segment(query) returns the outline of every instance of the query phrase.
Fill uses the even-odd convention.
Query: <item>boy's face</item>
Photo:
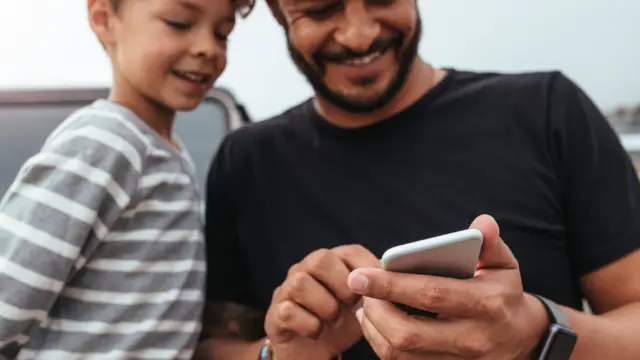
[[[226,65],[227,38],[234,27],[236,9],[230,0],[123,0],[118,10],[106,15],[107,33],[105,39],[98,33],[112,59],[116,84],[134,89],[153,103],[174,110],[191,110],[197,107],[210,88],[223,71]]]

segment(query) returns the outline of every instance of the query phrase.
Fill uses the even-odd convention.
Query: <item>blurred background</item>
[[[418,0],[424,24],[424,33],[420,48],[421,55],[435,65],[466,69],[514,72],[559,69],[579,84],[595,101],[621,135],[623,142],[640,167],[640,62],[640,0],[540,0],[534,1],[492,0],[474,1],[446,0]],[[0,193],[8,176],[29,152],[37,150],[37,143],[66,112],[89,101],[91,96],[81,97],[90,89],[104,89],[109,86],[111,75],[107,58],[87,24],[86,0],[49,1],[45,0],[7,0],[0,4],[0,89],[5,91],[0,99],[0,132]],[[225,102],[215,97],[196,113],[183,115],[198,120],[178,123],[180,134],[200,140],[187,142],[193,149],[202,177],[210,158],[224,132],[239,126],[228,118],[258,121],[278,113],[310,96],[312,90],[290,61],[282,30],[271,16],[263,0],[258,0],[257,7],[248,19],[240,22],[230,40],[228,68],[218,84],[232,100]],[[40,131],[17,151],[7,144],[20,138],[13,129],[22,127],[25,134]],[[62,89],[72,90],[57,101],[53,100]],[[27,130],[27,123],[38,119],[36,129]],[[30,95],[16,95],[20,91],[27,91]],[[52,105],[58,112],[49,111]],[[24,101],[25,96],[34,101]]]

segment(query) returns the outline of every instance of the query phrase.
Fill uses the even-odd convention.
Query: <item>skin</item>
[[[417,57],[417,48],[421,33],[421,23],[415,0],[323,0],[319,1],[301,0],[282,0],[274,11],[280,15],[287,35],[288,46],[294,62],[316,91],[315,106],[326,120],[340,127],[361,127],[380,121],[408,107],[444,77],[444,71],[434,69]],[[390,50],[385,52],[377,62],[376,68],[364,74],[353,74],[348,65],[334,61],[349,59],[390,46]]]
[[[548,325],[547,315],[540,302],[529,294],[523,292],[517,260],[499,236],[498,224],[490,216],[481,216],[470,226],[483,232],[485,239],[478,272],[472,280],[460,280],[386,272],[378,269],[358,269],[350,274],[348,282],[353,292],[366,296],[363,307],[356,312],[365,336],[381,359],[528,359]],[[637,251],[613,263],[584,277],[581,283],[595,314],[589,314],[565,308],[572,326],[578,335],[578,342],[571,359],[627,359],[640,357],[640,343],[636,340],[640,328],[640,252]],[[410,317],[393,306],[391,301],[442,314],[443,318],[434,319]]]
[[[203,0],[120,0],[116,10],[108,0],[88,0],[89,19],[91,27],[110,57],[113,70],[113,84],[110,99],[129,108],[167,140],[171,142],[172,127],[176,111],[189,111],[198,106],[210,88],[226,67],[227,39],[235,24],[236,4],[226,0],[211,1]],[[200,88],[194,88],[175,75],[174,71],[193,72],[207,76],[207,83]]]
[[[322,249],[312,252],[301,261],[290,268],[286,279],[274,292],[271,305],[265,315],[237,304],[229,303],[210,304],[205,319],[205,340],[196,354],[196,359],[250,359],[254,360],[262,343],[262,337],[267,336],[271,341],[279,359],[329,359],[343,352],[362,338],[362,331],[355,315],[355,310],[361,302],[361,297],[353,293],[348,287],[346,279],[352,270],[362,267],[379,267],[379,261],[370,251],[359,245],[347,245],[329,249]],[[263,327],[266,333],[255,331]]]
[[[478,277],[462,283],[458,280],[384,272],[374,266],[357,270],[348,277],[351,291],[364,297],[362,310],[355,309],[362,332],[375,350],[384,359],[527,359],[548,325],[546,312],[539,301],[523,291],[517,262],[499,235],[498,226],[492,218],[482,215],[471,226],[484,232],[485,240]],[[447,73],[424,62],[412,48],[412,39],[419,38],[419,17],[416,0],[280,0],[273,9],[285,31],[294,62],[316,90],[315,106],[327,121],[339,127],[356,128],[379,122],[407,108],[437,84]],[[342,305],[340,316],[351,319],[344,309],[349,309],[355,299],[341,288],[338,296],[325,302],[326,308],[298,293],[307,282],[322,285],[328,289],[339,280],[346,282],[344,273],[321,273],[317,259],[344,259],[332,249],[310,254],[291,271],[287,279],[274,294],[272,305],[267,314],[233,303],[208,304],[208,314],[222,314],[205,317],[206,338],[198,352],[199,359],[255,359],[266,334],[260,330],[264,327],[270,336],[275,338],[277,359],[327,360],[346,344],[360,337],[357,331],[345,333],[344,342],[332,341],[332,327],[337,302]],[[588,314],[566,309],[579,340],[572,359],[617,359],[640,358],[640,343],[636,340],[640,329],[640,252],[637,251],[583,277],[579,282],[595,314]],[[325,59],[345,58],[345,54],[362,54],[399,37],[402,41],[380,59],[374,70],[356,76],[350,68]],[[439,319],[418,319],[398,311],[390,301],[444,314]],[[407,52],[411,58],[402,83],[393,82],[402,72],[402,60]],[[367,277],[368,286],[364,289],[357,287],[357,274]],[[314,311],[299,311],[300,307]]]

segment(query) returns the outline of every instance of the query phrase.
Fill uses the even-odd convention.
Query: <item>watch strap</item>
[[[265,339],[260,349],[258,360],[277,360],[276,356],[273,350],[272,345],[269,339]],[[342,360],[342,355],[339,355],[335,357],[330,360]]]
[[[540,300],[545,308],[549,316],[551,324],[557,324],[570,329],[570,325],[569,320],[567,315],[558,304],[542,296],[533,294],[534,296]]]

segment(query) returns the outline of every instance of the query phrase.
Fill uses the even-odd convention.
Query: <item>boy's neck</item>
[[[176,111],[165,107],[149,99],[135,90],[128,86],[120,86],[115,80],[109,96],[109,100],[126,107],[135,113],[140,119],[146,123],[173,147],[177,147],[173,139],[173,125]]]

